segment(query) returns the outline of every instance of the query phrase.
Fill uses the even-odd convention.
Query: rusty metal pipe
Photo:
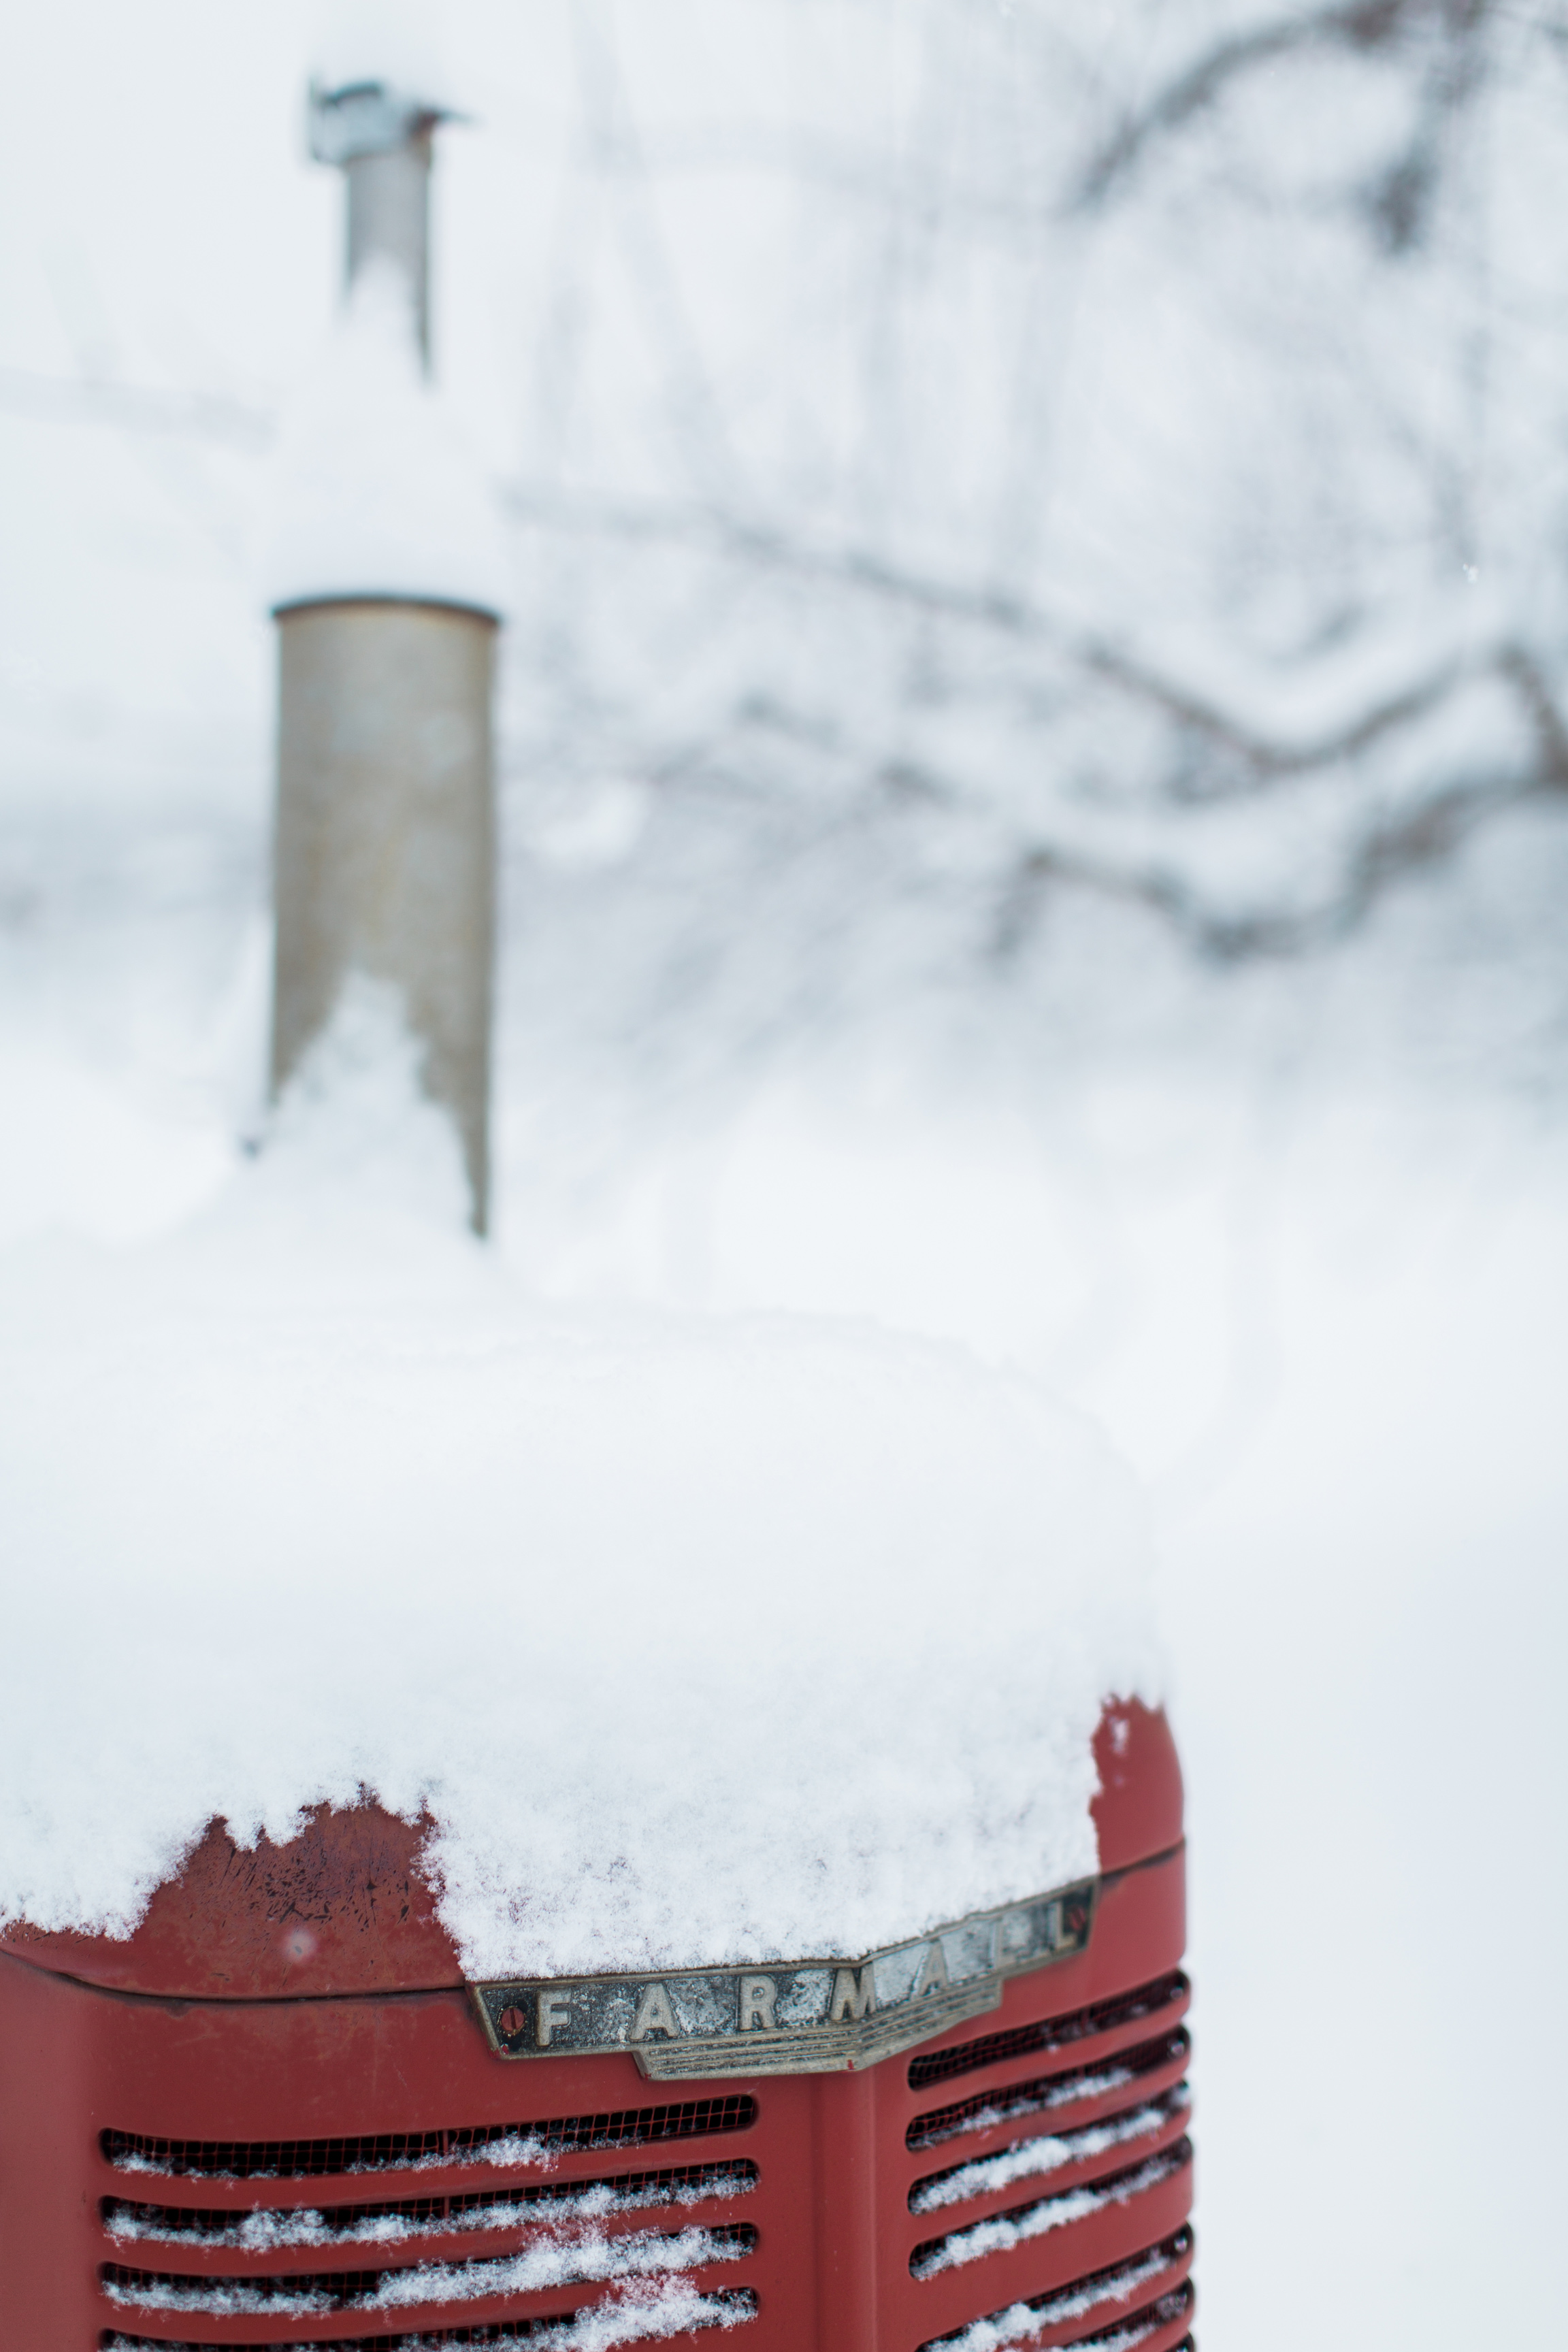
[[[488,1230],[489,1187],[489,1106],[496,866],[491,716],[496,620],[487,613],[413,600],[371,598],[300,604],[279,611],[279,715],[275,859],[276,929],[271,1076],[275,1097],[331,1019],[345,980],[357,971],[396,989],[423,1054],[426,1092],[450,1113],[461,1141],[476,1232]]]
[[[390,262],[404,275],[409,284],[420,357],[427,373],[430,366],[429,284],[429,193],[432,160],[432,138],[429,127],[415,128],[402,144],[351,156],[343,165],[347,187],[346,276],[350,289],[368,265]]]

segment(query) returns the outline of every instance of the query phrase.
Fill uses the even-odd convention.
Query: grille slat
[[[757,2103],[749,2095],[728,2095],[675,2104],[530,2122],[409,2133],[244,2143],[173,2139],[110,2129],[101,2133],[102,2154],[115,2168],[221,2179],[299,2179],[400,2169],[453,2168],[476,2162],[537,2163],[561,2154],[645,2145],[747,2129],[756,2121]]]
[[[760,2178],[755,2163],[742,2161],[637,2172],[491,2190],[318,2208],[190,2209],[109,2199],[102,2201],[102,2217],[107,2231],[123,2241],[202,2244],[264,2256],[289,2245],[349,2241],[376,2221],[405,2225],[403,2229],[370,2234],[372,2244],[397,2243],[459,2230],[501,2229],[542,2209],[580,2206],[592,2200],[595,2213],[607,2215],[676,2204],[693,2204],[750,2194]]]
[[[597,2306],[580,2306],[577,2310],[524,2319],[478,2324],[416,2333],[383,2334],[291,2344],[276,2339],[221,2347],[221,2352],[432,2352],[444,2346],[531,2343],[542,2352],[569,2352],[592,2341],[580,2323],[593,2322]],[[734,2326],[756,2316],[759,2299],[751,2289],[707,2291],[699,2299],[701,2307],[681,2319],[682,2333]],[[101,2352],[216,2352],[212,2344],[108,2333],[101,2338]]]
[[[294,2305],[293,2316],[326,2317],[376,2305],[384,2311],[389,2290],[394,2301],[444,2303],[537,2290],[515,2276],[527,2253],[464,2263],[287,2273],[197,2274],[146,2271],[118,2263],[102,2265],[100,2275],[106,2291],[128,2302],[152,2305],[188,2297],[174,2306],[219,2316],[261,2313],[268,2304]],[[758,2232],[744,2224],[689,2232],[658,2232],[616,2242],[646,2258],[626,2275],[659,2275],[742,2259],[754,2249]],[[585,2247],[591,2266],[579,2276],[602,2278],[603,2235],[593,2231],[584,2240],[548,2238],[548,2252],[570,2260]],[[545,2284],[574,2284],[570,2268]]]
[[[994,2154],[917,2179],[909,2193],[909,2210],[916,2215],[936,2210],[943,2206],[999,2193],[1017,2181],[1058,2171],[1074,2174],[1100,2158],[1122,2165],[1138,2140],[1151,2141],[1181,2126],[1191,2105],[1184,2084],[1145,2105],[1135,2105],[1073,2133],[1027,2135]]]
[[[910,2252],[909,2267],[912,2277],[921,2280],[993,2254],[1013,2251],[1018,2245],[1083,2219],[1113,2203],[1124,2204],[1162,2186],[1192,2162],[1192,2145],[1184,2136],[1167,2149],[1137,2164],[1121,2168],[1082,2186],[1023,2202],[960,2229],[921,2242]]]
[[[1175,2326],[1184,2326],[1192,2316],[1196,2296],[1189,2282],[1108,2328],[1086,2336],[1071,2338],[1063,2352],[1136,2352]],[[1189,2334],[1172,2352],[1194,2352],[1193,2339]],[[1016,2352],[1027,2352],[1026,2337]]]
[[[1078,2341],[1072,2352],[1138,2352],[1138,2347],[1149,2345],[1153,2337],[1191,2318],[1195,2301],[1194,2289],[1186,2282],[1179,2288],[1110,2330]],[[1193,2339],[1189,2334],[1173,2352],[1194,2352]]]
[[[1143,2043],[1111,2059],[1038,2077],[972,2097],[915,2117],[907,2129],[906,2145],[912,2153],[959,2136],[995,2128],[1035,2114],[1050,2113],[1113,2094],[1166,2068],[1184,2066],[1190,2055],[1190,2041],[1183,2029],[1156,2041]]]
[[[1131,2322],[1120,2315],[1111,2326],[1105,2315],[1115,2305],[1142,2313],[1166,2305],[1185,2289],[1184,2313],[1190,2314],[1194,2296],[1185,2279],[1172,2283],[1171,2276],[1191,2262],[1194,2241],[1191,2226],[1184,2225],[1166,2239],[1129,2259],[1101,2268],[1067,2284],[984,2315],[948,2334],[925,2341],[918,2352],[964,2352],[982,2328],[994,2352],[1023,2352],[1045,2336],[1083,2323],[1095,2332],[1063,2339],[1077,2347],[1100,2343]],[[1147,2300],[1151,2287],[1158,2290],[1152,2304]]]
[[[907,2068],[909,2086],[913,2090],[1028,2055],[1067,2047],[1084,2039],[1100,2036],[1152,2018],[1185,2001],[1191,1990],[1187,1979],[1179,1969],[1135,1990],[1065,2015],[982,2036],[947,2049],[916,2054]]]

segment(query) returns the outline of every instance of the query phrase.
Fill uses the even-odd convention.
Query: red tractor
[[[885,1950],[671,1977],[467,1984],[417,1868],[420,1832],[371,1806],[319,1814],[292,1843],[242,1852],[216,1823],[129,1940],[12,1929],[0,1950],[0,2304],[6,2352],[421,2351],[437,2345],[524,2344],[572,2352],[734,2328],[755,2352],[991,2352],[1005,2347],[1177,2352],[1192,2341],[1181,1775],[1163,1715],[1112,1704],[1097,1734],[1099,1875]]]
[[[0,1937],[0,2352],[406,2352],[481,2343],[577,2352],[732,2330],[755,2352],[997,2352],[1009,2346],[1172,2352],[1188,2345],[1192,2306],[1181,1777],[1163,1716],[1114,1701],[1096,1733],[1098,1872],[1077,1885],[1022,1886],[1000,1908],[937,1923],[916,1903],[900,1944],[645,1974],[470,1983],[419,1864],[425,1830],[370,1805],[317,1812],[289,1843],[241,1849],[216,1821],[126,1939],[14,1927]],[[493,830],[489,695],[494,617],[423,572],[346,576],[364,552],[355,544],[328,577],[293,581],[282,667],[274,1073],[281,1088],[356,970],[396,986],[464,1150],[475,1227],[484,1227]],[[424,350],[430,132],[441,109],[364,79],[315,96],[315,147],[348,174],[350,278],[369,260],[404,271]],[[80,1479],[73,1423],[66,1481]]]

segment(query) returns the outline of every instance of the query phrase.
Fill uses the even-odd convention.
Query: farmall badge
[[[749,1968],[491,1983],[473,1988],[487,2034],[499,2055],[517,2059],[631,2052],[644,2074],[656,2080],[860,2069],[997,2007],[1006,1978],[1073,1956],[1089,1946],[1098,1885],[1089,1882],[995,1912],[972,1916],[922,1938],[849,1960],[814,1960]]]

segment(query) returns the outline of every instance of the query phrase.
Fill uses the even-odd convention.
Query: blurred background
[[[1150,1484],[1194,1839],[1203,2341],[1209,2352],[1550,2341],[1562,2196],[1565,1556],[1568,1528],[1568,14],[1476,0],[446,0],[432,25],[465,126],[442,133],[437,183],[435,357],[505,513],[514,586],[505,658],[497,1247],[542,1293],[868,1315],[1023,1365],[1102,1419]],[[305,159],[303,88],[330,23],[311,0],[53,0],[0,32],[8,124],[0,173],[0,1242],[69,1229],[119,1248],[168,1229],[219,1188],[263,1113],[273,656],[258,583],[278,422],[331,327],[342,278],[339,180]]]

